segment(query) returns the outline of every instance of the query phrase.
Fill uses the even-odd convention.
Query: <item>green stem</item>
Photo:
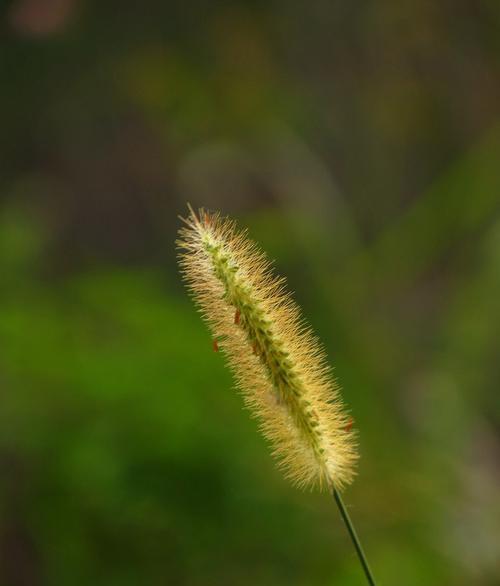
[[[339,492],[333,487],[333,496],[340,511],[340,513],[346,526],[358,556],[368,582],[372,586],[376,586],[375,581],[370,568],[361,544],[349,515]]]

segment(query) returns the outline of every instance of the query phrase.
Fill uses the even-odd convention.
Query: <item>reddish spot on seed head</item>
[[[344,428],[347,432],[351,430],[353,426],[354,422],[354,419],[351,417]]]
[[[219,351],[219,347],[217,339],[214,339],[213,342],[213,350],[214,352],[218,352]]]
[[[235,325],[239,325],[240,321],[240,318],[241,314],[239,309],[236,309],[235,315],[234,318],[234,323]]]

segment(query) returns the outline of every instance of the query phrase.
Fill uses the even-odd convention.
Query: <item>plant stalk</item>
[[[353,524],[339,492],[333,487],[333,496],[338,507],[343,520],[346,526],[356,551],[366,577],[370,586],[376,586],[375,581],[362,546]]]

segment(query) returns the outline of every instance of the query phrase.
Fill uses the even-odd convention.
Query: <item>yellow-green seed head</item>
[[[284,288],[284,280],[272,275],[269,260],[245,234],[237,231],[234,222],[200,210],[199,217],[191,210],[178,242],[180,263],[184,278],[213,334],[218,346],[225,354],[246,404],[259,420],[262,431],[273,447],[273,451],[286,475],[297,485],[341,488],[352,480],[357,454],[355,438],[350,428],[350,418],[343,410],[338,387],[327,364],[324,352],[315,336],[303,321],[298,307]]]

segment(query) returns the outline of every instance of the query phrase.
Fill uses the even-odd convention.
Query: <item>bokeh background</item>
[[[13,0],[2,4],[0,48],[0,583],[5,586],[44,585],[315,586],[364,584],[363,576],[330,496],[298,492],[283,480],[232,385],[230,377],[181,285],[175,262],[175,236],[187,201],[235,216],[272,256],[326,347],[359,430],[361,457],[358,479],[345,495],[380,585],[500,585],[500,4],[494,0],[258,2],[158,1]]]

